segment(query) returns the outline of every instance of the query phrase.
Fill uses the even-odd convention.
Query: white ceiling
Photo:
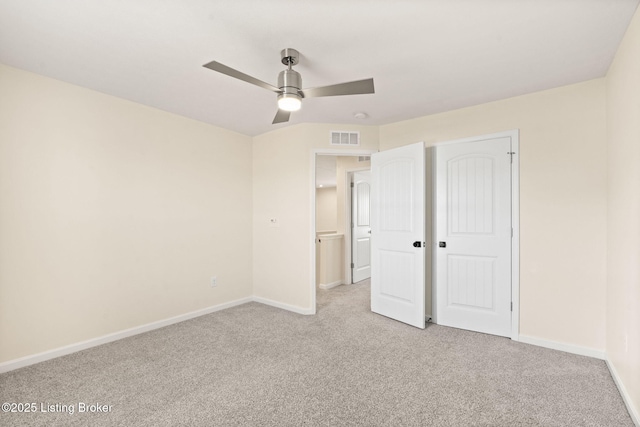
[[[380,125],[546,89],[604,76],[639,0],[182,0],[0,0],[0,62],[253,136],[296,123],[309,122]],[[285,67],[280,62],[280,50],[289,47],[299,50],[302,58],[296,69],[302,74],[304,88],[374,77],[376,91],[374,95],[305,99],[301,111],[294,113],[289,124],[271,125],[277,107],[274,93],[201,67],[212,59],[275,85],[278,72]],[[366,112],[368,119],[354,119],[355,112]]]

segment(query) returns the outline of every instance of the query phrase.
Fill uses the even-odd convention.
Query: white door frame
[[[309,281],[310,285],[311,305],[311,310],[309,314],[316,314],[316,247],[315,243],[316,237],[316,159],[317,155],[350,156],[369,156],[377,150],[357,149],[312,149],[310,159],[310,198],[311,204],[310,227],[310,236],[309,240],[310,244],[310,276]],[[351,209],[348,205],[346,198],[345,203],[345,212],[350,215]],[[349,172],[357,171],[356,169],[346,171],[345,181]],[[350,191],[345,191],[345,197],[350,197]],[[347,240],[347,233],[345,233],[345,248]],[[350,271],[346,277],[351,277]],[[349,237],[349,243],[351,238]]]
[[[519,341],[519,309],[520,304],[519,291],[520,286],[519,277],[520,270],[519,261],[519,251],[520,247],[519,234],[519,195],[520,191],[519,178],[519,161],[520,157],[519,142],[519,129],[453,140],[434,144],[436,146],[472,142],[485,139],[492,139],[504,137],[510,137],[512,144],[511,193],[511,219],[513,231],[511,258],[511,292],[513,305],[511,327],[511,339],[515,341]],[[436,280],[437,250],[437,239],[434,239],[432,246],[432,267],[433,298],[432,303],[433,321],[437,324],[437,291],[438,285]],[[433,207],[432,235],[436,236],[436,202]],[[433,178],[433,196],[435,201],[436,193],[436,180]],[[436,156],[433,156],[432,163],[432,173],[435,173],[435,166]]]

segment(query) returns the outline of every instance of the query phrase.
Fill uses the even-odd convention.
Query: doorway
[[[351,284],[353,281],[351,265],[353,261],[351,225],[352,206],[350,185],[353,181],[354,173],[368,171],[370,167],[370,157],[371,151],[359,150],[348,151],[328,150],[316,150],[312,156],[313,186],[312,208],[313,218],[313,236],[314,242],[312,254],[314,269],[312,276],[313,284],[313,300],[318,289],[328,289],[343,284]],[[329,260],[331,265],[321,263],[324,250],[324,260]],[[333,246],[330,254],[326,254],[330,246]],[[359,259],[364,260],[364,252]]]

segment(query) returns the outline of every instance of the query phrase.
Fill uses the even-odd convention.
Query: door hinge
[[[513,311],[513,302],[511,302],[511,306],[510,310]]]
[[[351,268],[353,269],[355,267],[354,263],[351,263]]]
[[[350,184],[351,189],[352,188],[354,188],[354,184],[352,181]]]
[[[512,226],[511,231],[511,236],[513,239],[514,234],[514,230]]]
[[[517,153],[514,152],[508,152],[506,153],[510,155],[510,160],[512,164],[513,162],[513,155]]]

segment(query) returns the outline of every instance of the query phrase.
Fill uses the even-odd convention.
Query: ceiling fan
[[[278,93],[278,111],[272,124],[287,122],[290,117],[290,113],[301,109],[302,98],[363,94],[374,94],[374,84],[372,78],[320,87],[301,89],[302,83],[301,75],[291,68],[299,63],[299,52],[291,48],[281,50],[281,62],[289,68],[279,72],[277,87],[267,83],[229,67],[216,61],[208,62],[204,67]]]

